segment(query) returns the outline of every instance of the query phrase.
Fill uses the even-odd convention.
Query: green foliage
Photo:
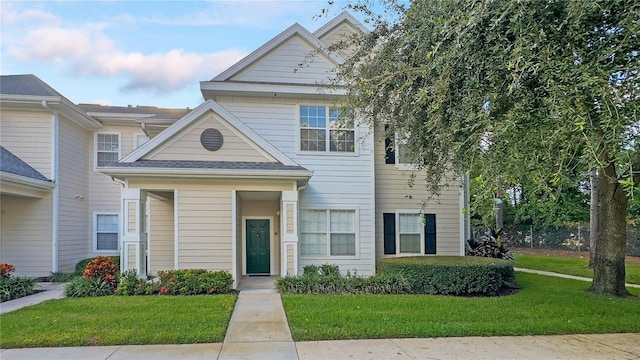
[[[87,279],[80,277],[75,278],[66,285],[64,292],[66,297],[76,298],[87,297],[96,297],[113,295],[115,290],[115,284],[101,279]]]
[[[465,251],[465,255],[470,256],[475,256],[492,258],[512,260],[513,258],[508,249],[503,238],[504,233],[503,229],[496,230],[489,228],[480,239],[470,239],[466,241]]]
[[[303,276],[340,276],[341,274],[338,265],[325,263],[319,266],[314,264],[303,266]]]
[[[412,290],[419,294],[472,295],[486,295],[490,296],[498,294],[504,288],[510,286],[515,277],[512,263],[506,260],[478,257],[463,257],[447,256],[427,257],[421,256],[417,257],[387,258],[378,261],[378,273],[397,275],[405,277],[411,285]]]
[[[0,277],[0,302],[3,302],[26,296],[30,295],[34,293],[34,289],[35,281],[32,279],[16,277]]]
[[[123,296],[142,295],[151,295],[158,294],[160,290],[160,285],[152,281],[138,278],[136,270],[128,270],[120,274],[118,285],[115,291],[115,295]]]
[[[75,269],[75,274],[78,276],[82,276],[85,270],[87,265],[94,260],[95,260],[95,257],[91,257],[93,258],[88,258],[81,260],[76,264]],[[120,256],[110,256],[111,260],[118,266],[119,269],[120,263]]]
[[[50,282],[68,282],[73,279],[77,276],[75,272],[68,273],[62,272],[52,272],[50,276],[46,279]]]
[[[226,271],[209,271],[202,269],[185,269],[179,270],[158,271],[160,294],[173,295],[220,294],[224,294],[229,293],[231,284],[233,283],[232,275]]]
[[[283,294],[404,294],[411,293],[411,286],[403,276],[384,274],[365,277],[350,275],[343,276],[333,274],[325,276],[311,273],[300,276],[287,276],[276,279],[276,289]]]

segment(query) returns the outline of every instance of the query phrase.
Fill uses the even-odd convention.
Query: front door
[[[270,229],[269,220],[246,220],[246,248],[247,274],[270,274]]]

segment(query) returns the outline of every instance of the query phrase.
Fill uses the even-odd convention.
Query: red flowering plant
[[[12,275],[16,268],[12,265],[7,263],[2,262],[4,263],[0,263],[0,278],[5,279],[10,279]]]
[[[83,278],[88,280],[91,279],[98,279],[106,282],[111,284],[115,286],[117,282],[117,276],[116,276],[119,271],[118,267],[111,258],[103,256],[98,256],[87,265],[83,273]]]

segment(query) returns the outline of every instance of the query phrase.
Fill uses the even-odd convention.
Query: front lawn
[[[77,346],[136,344],[176,344],[222,342],[237,297],[233,295],[207,296],[153,296],[70,298],[49,301],[12,312],[0,315],[1,336],[0,341],[0,348]]]
[[[521,255],[516,254],[514,257],[516,261],[515,267],[554,272],[571,275],[593,278],[593,270],[587,267],[589,262],[588,258],[558,257],[543,256]],[[630,264],[626,264],[626,283],[640,284],[640,265]]]
[[[586,291],[590,283],[573,280],[521,273],[517,273],[516,282],[523,287],[514,295],[487,298],[422,295],[283,295],[283,302],[294,341],[342,339],[434,337],[522,335],[596,333],[640,332],[640,298],[615,298],[592,295]],[[640,295],[640,289],[629,289],[635,295]]]

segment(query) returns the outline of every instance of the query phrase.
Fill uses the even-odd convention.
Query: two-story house
[[[343,13],[312,33],[296,23],[215,78],[200,83],[205,102],[195,109],[176,110],[140,107],[124,108],[70,104],[87,122],[81,142],[87,156],[78,164],[87,185],[83,192],[76,191],[84,200],[85,241],[82,254],[120,253],[122,269],[137,269],[140,275],[175,268],[227,269],[237,283],[243,276],[253,274],[280,275],[301,273],[304,265],[331,263],[366,276],[375,272],[377,258],[410,255],[463,255],[466,234],[465,193],[460,181],[450,185],[435,200],[422,204],[427,195],[418,178],[413,188],[407,187],[411,164],[402,164],[378,129],[373,130],[368,123],[343,124],[334,106],[345,90],[329,86],[336,66],[345,60],[339,54],[326,51],[327,46],[364,27],[348,13]],[[2,261],[12,261],[4,247],[10,236],[5,230],[5,194],[3,189]],[[41,171],[48,192],[54,192],[63,185]],[[6,146],[17,158],[39,170],[24,153]]]

